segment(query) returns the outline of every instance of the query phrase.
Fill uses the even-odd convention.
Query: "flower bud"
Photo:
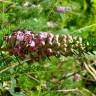
[[[44,33],[39,33],[37,37],[38,39],[42,40],[46,38]]]
[[[30,32],[26,32],[24,35],[24,40],[25,42],[30,44],[33,38],[31,33]]]
[[[59,35],[56,35],[55,38],[56,41],[55,41],[58,48],[60,46],[59,39]]]
[[[58,42],[56,42],[58,48],[59,46],[60,48],[60,43]]]
[[[52,54],[53,53],[51,48],[47,48],[46,52],[48,56],[51,56]]]
[[[59,42],[59,35],[57,35],[55,36],[56,42]]]
[[[65,34],[63,37],[63,42],[66,43],[67,43],[67,36]]]
[[[64,44],[64,48],[68,47],[67,46],[67,44]]]
[[[48,33],[47,37],[49,38],[53,38],[55,36],[51,33]]]
[[[18,31],[17,34],[17,40],[22,41],[24,40],[24,33],[20,31]]]
[[[74,35],[73,40],[76,41],[78,37],[76,35],[75,37]]]
[[[29,31],[29,30],[25,32],[25,35],[32,35],[32,31]]]
[[[73,39],[71,35],[67,35],[67,38],[70,44],[71,43],[73,42]]]
[[[30,44],[31,47],[35,47],[35,41],[32,40]]]
[[[44,42],[43,40],[39,43],[44,46],[45,44],[45,40]]]
[[[70,52],[74,52],[74,49],[73,48],[69,49],[72,51]]]
[[[56,54],[57,57],[60,57],[60,51],[57,51]]]
[[[67,48],[64,48],[64,52],[68,51],[67,50]]]
[[[80,42],[78,41],[76,41],[76,44],[80,44]]]
[[[84,50],[86,48],[83,46],[82,45],[81,50]]]
[[[48,42],[51,46],[53,43],[52,41],[54,36],[52,33],[48,33],[47,40],[48,38]]]
[[[82,38],[80,37],[78,37],[79,42],[82,43]]]

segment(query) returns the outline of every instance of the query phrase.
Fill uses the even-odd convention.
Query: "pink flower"
[[[68,7],[58,6],[56,9],[57,12],[59,13],[63,13],[72,11],[72,8],[67,6]]]
[[[41,39],[45,40],[43,39],[47,38],[47,34],[49,33],[46,32],[41,32],[37,35],[38,39],[43,40]]]
[[[65,11],[65,7],[62,7],[60,6],[56,8],[56,11],[59,13],[63,13]]]
[[[33,36],[33,35],[28,33],[27,35],[27,32],[24,36],[24,41],[30,44],[32,42]]]
[[[17,40],[22,41],[24,40],[24,33],[20,31],[18,31],[17,34]]]
[[[45,45],[45,40],[38,38],[37,39],[36,37],[35,42],[37,46],[44,45]]]
[[[31,47],[35,47],[35,41],[32,40],[30,44]]]
[[[47,37],[47,33],[46,32],[42,32],[40,33],[36,36],[35,41],[37,46],[41,45],[45,45],[45,41]]]

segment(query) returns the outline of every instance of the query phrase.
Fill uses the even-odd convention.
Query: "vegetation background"
[[[84,68],[83,64],[76,59],[75,56],[67,56],[69,57],[61,56],[60,58],[56,58],[55,56],[50,57],[49,59],[47,58],[38,62],[31,63],[25,62],[26,60],[22,61],[17,58],[13,56],[11,56],[6,52],[4,52],[0,51],[0,96],[96,96],[96,81],[93,77],[94,73],[96,76],[96,71],[94,71],[91,75],[90,73],[90,69],[89,71]],[[51,32],[54,34],[71,34],[75,36],[82,36],[82,38],[86,39],[86,41],[90,42],[91,47],[94,43],[96,46],[96,0],[0,0],[0,47],[5,46],[5,44],[3,40],[4,35],[7,34],[11,34],[14,30],[18,29],[22,29],[31,30],[34,32]],[[89,64],[92,65],[92,68],[96,69],[96,48],[94,48],[94,55],[93,53],[89,53],[84,55],[87,59]],[[57,9],[61,7],[66,9],[62,12],[58,12]]]

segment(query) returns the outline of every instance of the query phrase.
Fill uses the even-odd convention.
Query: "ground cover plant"
[[[96,94],[96,0],[0,0],[0,96],[95,96]]]

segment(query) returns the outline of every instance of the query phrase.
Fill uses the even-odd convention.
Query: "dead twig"
[[[27,73],[24,74],[26,75],[30,78],[39,83],[41,82],[38,80],[38,79]]]
[[[96,73],[95,69],[90,66],[91,65],[86,64],[86,62],[84,62],[84,66],[88,72],[92,75],[95,80],[96,80]]]
[[[67,89],[57,90],[57,92],[65,92],[66,93],[71,92],[75,92],[79,91],[78,88],[74,88],[76,89]]]

